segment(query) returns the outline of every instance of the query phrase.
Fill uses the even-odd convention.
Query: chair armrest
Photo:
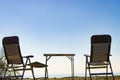
[[[83,55],[86,57],[90,57],[90,55],[86,54]]]
[[[108,55],[111,56],[112,56],[112,54]]]
[[[27,56],[23,56],[23,58],[30,58],[35,57],[33,55],[29,55]]]

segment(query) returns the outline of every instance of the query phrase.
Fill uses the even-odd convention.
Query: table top
[[[64,54],[64,53],[55,54],[57,53],[53,54],[55,53],[50,54],[52,53],[47,53],[49,54],[44,54],[44,56],[75,56],[75,54],[67,53]]]

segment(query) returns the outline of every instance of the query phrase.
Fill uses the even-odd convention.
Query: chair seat
[[[104,65],[109,65],[109,62],[105,61],[101,61],[97,62],[89,62],[88,64],[95,66]]]
[[[27,65],[30,65],[28,66],[35,67],[39,67],[37,68],[42,67],[46,67],[48,66],[44,64],[39,62],[33,62]]]

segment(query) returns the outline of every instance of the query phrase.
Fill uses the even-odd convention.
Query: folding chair
[[[89,70],[90,80],[92,80],[92,75],[106,75],[106,79],[108,80],[108,75],[112,75],[112,79],[115,80],[113,73],[112,67],[111,65],[110,58],[108,57],[112,56],[110,54],[111,40],[111,36],[109,35],[93,35],[91,38],[91,54],[90,56],[85,54],[84,56],[86,57],[85,72],[85,80],[87,79],[87,70]],[[105,71],[101,72],[102,71],[98,72],[93,72],[94,68],[96,70],[101,69],[105,69]]]
[[[43,67],[47,67],[47,65],[37,62],[35,62],[31,63],[30,58],[34,57],[31,55],[22,57],[20,49],[19,40],[20,39],[16,36],[10,36],[12,37],[7,37],[3,38],[3,43],[2,41],[3,45],[4,51],[7,62],[7,65],[5,69],[5,73],[3,77],[3,80],[8,77],[9,77],[16,80],[17,78],[21,78],[19,79],[23,80],[23,75],[24,77],[25,70],[31,70],[32,72],[33,79],[35,80],[34,72],[33,71],[33,67],[37,67],[41,68]],[[9,70],[12,70],[14,74],[9,76],[8,74],[7,76],[7,72],[9,72]],[[17,74],[18,71],[22,71],[22,74]],[[25,58],[26,61],[25,62],[23,58]],[[48,78],[48,74],[46,77],[45,75],[45,80],[47,76]],[[47,74],[47,69],[46,72]]]

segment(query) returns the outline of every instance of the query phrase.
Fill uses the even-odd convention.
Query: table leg
[[[72,80],[74,80],[74,58],[75,57],[71,56],[71,64],[72,76]]]
[[[71,63],[71,74],[72,80],[74,80],[74,56],[66,56],[70,59]]]
[[[48,70],[46,66],[45,68],[45,80],[47,80],[48,76]],[[45,64],[47,65],[48,60],[52,57],[50,56],[46,56]]]
[[[45,80],[47,80],[47,67],[45,67]],[[46,57],[45,63],[47,66],[47,55]]]

